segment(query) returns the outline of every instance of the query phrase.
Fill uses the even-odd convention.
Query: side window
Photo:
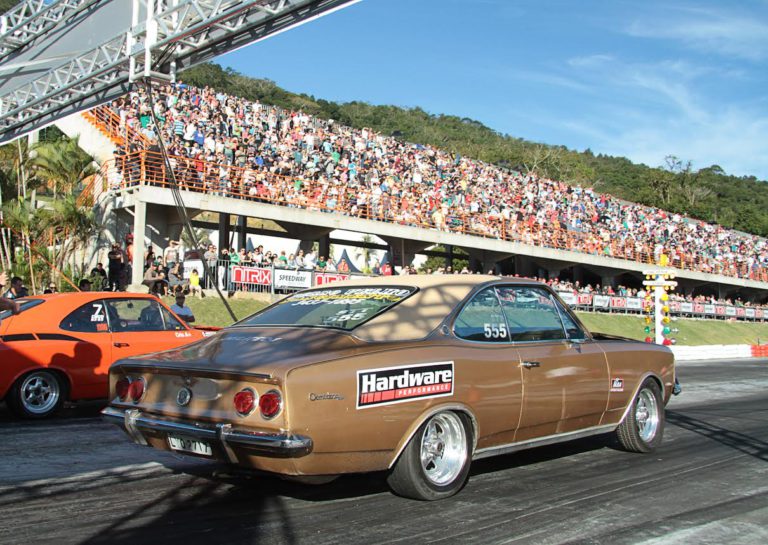
[[[511,340],[517,342],[565,339],[565,333],[556,304],[547,291],[540,288],[523,286],[497,288],[505,316],[509,325]]]
[[[585,331],[577,324],[568,311],[560,306],[560,314],[563,324],[565,327],[568,339],[575,340],[583,340],[587,338]]]
[[[172,331],[185,330],[186,328],[181,324],[179,320],[172,316],[170,312],[166,309],[160,305],[160,310],[162,314],[165,326],[165,330]]]
[[[112,330],[116,332],[131,332],[177,330],[185,328],[156,301],[145,299],[112,299],[107,301],[107,309]]]
[[[98,300],[86,304],[78,308],[65,317],[60,324],[61,329],[76,332],[86,332],[91,333],[108,332],[109,329],[104,301]]]
[[[507,325],[494,288],[488,288],[475,295],[471,301],[465,306],[457,317],[454,326],[454,331],[457,337],[468,340],[487,342],[509,342]]]

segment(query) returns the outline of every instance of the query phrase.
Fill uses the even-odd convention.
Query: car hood
[[[228,373],[254,373],[276,376],[283,374],[292,368],[354,354],[368,344],[343,331],[330,329],[303,327],[231,327],[223,330],[201,341],[163,352],[121,360],[113,366],[167,367]]]

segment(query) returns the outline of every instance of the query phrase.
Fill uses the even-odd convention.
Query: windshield
[[[20,313],[25,311],[38,305],[43,303],[44,301],[40,299],[20,299],[16,300],[20,307]],[[12,316],[11,310],[5,310],[0,312],[0,320],[3,320]]]
[[[384,312],[405,299],[417,290],[413,287],[359,287],[327,288],[301,292],[291,296],[255,315],[245,319],[237,324],[238,326],[267,325],[291,325],[334,328],[349,331],[375,316]]]

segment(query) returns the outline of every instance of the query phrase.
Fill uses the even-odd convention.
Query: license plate
[[[173,435],[169,435],[168,440],[170,447],[174,450],[184,452],[188,452],[200,455],[208,456],[212,456],[213,453],[210,444],[196,439]]]

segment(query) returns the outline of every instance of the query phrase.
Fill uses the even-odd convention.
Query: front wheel
[[[617,429],[616,434],[619,442],[624,449],[632,452],[647,453],[655,450],[662,440],[665,422],[664,406],[660,388],[656,381],[650,378],[645,380],[633,401],[626,416]]]
[[[8,398],[9,406],[19,417],[37,419],[50,417],[60,409],[64,401],[65,395],[65,385],[61,378],[55,373],[47,370],[36,370],[22,377],[13,385]]]
[[[449,497],[457,493],[465,484],[469,473],[471,450],[471,430],[466,417],[455,412],[446,411],[437,414],[428,419],[411,439],[386,480],[396,494],[415,499],[431,501]]]

